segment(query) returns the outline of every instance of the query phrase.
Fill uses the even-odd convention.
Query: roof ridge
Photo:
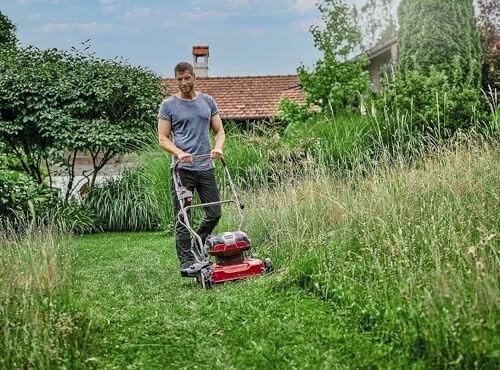
[[[201,77],[197,77],[197,79],[224,79],[245,78],[258,78],[279,77],[298,77],[298,74],[285,74],[283,75],[256,75],[236,76],[217,76]],[[173,80],[176,78],[172,77],[161,77],[161,80]]]

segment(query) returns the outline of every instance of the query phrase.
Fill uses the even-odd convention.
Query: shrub
[[[476,124],[480,119],[484,118],[484,101],[479,97],[478,90],[474,88],[460,85],[456,83],[457,76],[451,77],[444,72],[432,67],[429,73],[425,74],[420,71],[408,71],[406,75],[396,74],[395,79],[384,84],[376,101],[377,109],[380,113],[389,110],[390,115],[408,115],[410,128],[417,134],[422,133],[433,134],[437,137],[444,137],[449,136],[458,128],[468,128]]]
[[[88,208],[92,209],[97,213],[98,223],[103,231],[134,231],[157,230],[160,224],[160,218],[159,205],[156,201],[155,195],[150,192],[151,187],[148,180],[140,168],[127,170],[116,178],[109,178],[106,182],[93,186],[87,196],[83,199],[82,203]]]
[[[485,103],[481,98],[481,51],[478,29],[475,20],[472,0],[429,0],[424,2],[417,0],[403,0],[398,9],[400,28],[398,33],[399,71],[396,77],[395,90],[390,93],[399,97],[389,102],[395,104],[398,110],[412,113],[411,123],[418,128],[429,127],[435,128],[440,126],[437,131],[442,132],[441,128],[446,127],[451,133],[458,128],[470,126],[471,116],[484,111]]]
[[[25,218],[30,216],[33,221],[39,213],[47,204],[52,202],[57,196],[56,191],[43,184],[39,184],[29,176],[21,172],[0,168],[0,215],[4,219],[13,219],[17,217]]]
[[[1,219],[0,226],[9,225],[20,231],[37,226],[50,226],[62,232],[74,232],[78,233],[89,232],[97,229],[95,214],[91,209],[80,204],[73,200],[64,201],[58,197],[57,191],[44,184],[40,184],[28,175],[17,171],[0,168],[0,215]]]

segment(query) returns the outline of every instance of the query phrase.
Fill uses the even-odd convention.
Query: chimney
[[[192,50],[193,58],[193,64],[195,75],[198,77],[208,77],[208,68],[209,46],[193,46]]]

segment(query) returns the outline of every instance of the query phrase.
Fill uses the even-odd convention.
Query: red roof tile
[[[196,78],[196,89],[212,96],[218,105],[221,117],[225,119],[256,119],[269,118],[276,115],[281,98],[286,96],[292,100],[300,103],[304,102],[303,94],[300,88],[298,75],[275,75],[273,76],[220,77],[200,77]],[[166,78],[161,81],[168,87],[171,94],[177,93],[178,89],[175,79],[170,78]]]

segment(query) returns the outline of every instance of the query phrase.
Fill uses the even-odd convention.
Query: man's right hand
[[[178,154],[178,159],[183,163],[193,163],[193,156],[191,154],[183,152],[182,152]]]

